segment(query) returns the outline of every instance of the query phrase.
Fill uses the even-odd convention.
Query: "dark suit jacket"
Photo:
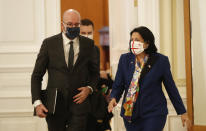
[[[162,55],[158,53],[153,53],[155,54],[150,55],[148,60],[143,69],[141,74],[139,83],[140,87],[139,95],[135,104],[134,107],[132,119],[134,120],[138,117],[148,117],[160,115],[166,115],[168,114],[167,103],[166,99],[162,90],[162,82],[163,82],[167,92],[174,106],[177,113],[178,114],[182,114],[186,112],[186,111],[181,98],[177,89],[170,70],[170,66],[169,62],[168,57]],[[124,104],[126,94],[127,94],[129,86],[133,76],[133,73],[135,69],[135,57],[136,56],[131,53],[128,53],[121,55],[119,62],[118,68],[113,86],[111,94],[111,98],[115,98],[118,102],[121,97],[122,93],[125,91],[123,102]],[[121,109],[121,116],[123,116],[124,112],[123,106]]]
[[[100,48],[99,50],[98,46],[95,45],[96,54],[98,59],[97,60],[97,61],[100,66]]]
[[[41,82],[44,75],[47,70],[48,72],[48,80],[47,89],[56,88],[64,94],[65,92],[69,93],[66,95],[71,98],[80,92],[76,88],[87,86],[91,86],[93,88],[95,88],[97,84],[99,76],[99,67],[98,58],[96,53],[96,49],[95,49],[93,40],[80,36],[79,37],[79,54],[77,59],[72,70],[67,67],[64,54],[63,43],[62,33],[51,37],[44,40],[37,58],[35,66],[32,75],[31,82],[32,104],[36,100],[40,99]],[[72,102],[72,109],[76,113],[83,113],[88,111],[90,107],[88,98],[81,104],[76,104]]]

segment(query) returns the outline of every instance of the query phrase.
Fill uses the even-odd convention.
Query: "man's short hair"
[[[92,21],[89,19],[82,19],[81,21],[81,25],[86,26],[92,25],[92,26],[94,30],[94,25]]]

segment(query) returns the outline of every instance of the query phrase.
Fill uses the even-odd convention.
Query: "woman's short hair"
[[[149,45],[147,49],[145,49],[145,53],[148,54],[156,53],[157,51],[157,49],[155,45],[155,39],[153,34],[148,28],[144,26],[139,26],[141,27],[134,28],[130,33],[130,38],[134,32],[135,32],[139,33],[144,40],[144,42],[148,44]]]

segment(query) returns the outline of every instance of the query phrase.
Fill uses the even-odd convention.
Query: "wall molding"
[[[2,100],[20,100],[29,99],[30,100],[31,99],[31,95],[30,90],[22,90],[17,92],[15,91],[5,90],[7,91],[1,91],[0,96],[0,100],[1,98],[0,102]]]
[[[206,131],[206,126],[198,125],[194,125],[193,127],[193,131]]]
[[[0,55],[3,54],[20,54],[24,53],[33,54],[38,52],[40,48],[40,45],[35,45],[27,46],[29,45],[22,46],[23,45],[19,46],[0,46],[1,47],[0,50]]]
[[[0,73],[28,73],[32,72],[32,71],[34,67],[34,65],[17,65],[11,66],[13,65],[8,65],[6,66],[0,66]]]
[[[4,118],[13,117],[11,118],[16,117],[32,117],[33,115],[33,110],[32,109],[30,110],[13,110],[9,111],[9,110],[4,111],[0,110],[0,118]]]

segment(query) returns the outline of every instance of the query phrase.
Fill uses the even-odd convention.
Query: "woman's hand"
[[[185,126],[186,123],[187,129],[191,129],[192,125],[187,113],[185,113],[181,115],[181,117],[182,123],[184,128]]]
[[[108,106],[108,112],[112,112],[113,108],[117,105],[116,99],[114,98],[113,97]]]

